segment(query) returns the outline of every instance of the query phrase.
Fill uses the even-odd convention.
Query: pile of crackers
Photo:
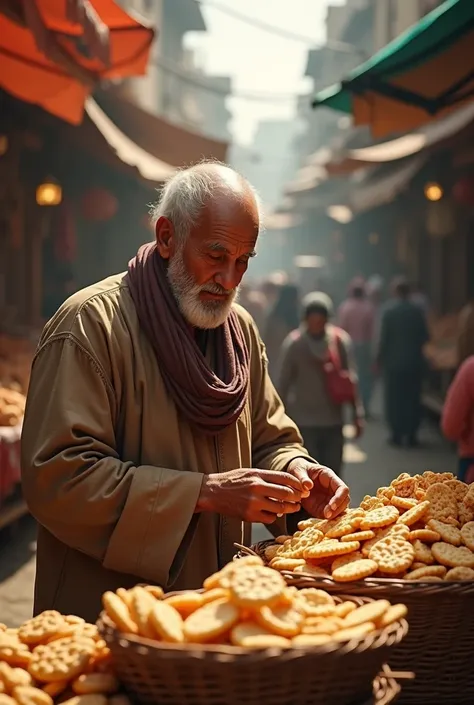
[[[0,624],[0,705],[52,705],[57,702],[66,705],[132,705],[126,695],[120,693],[120,685],[112,669],[110,652],[95,626],[76,616],[64,616],[52,610],[44,612],[25,622],[18,628],[9,628]]]
[[[334,520],[310,519],[300,522],[298,531],[292,537],[282,536],[265,549],[265,560],[276,570],[308,575],[318,578],[332,578],[335,582],[346,583],[371,577],[392,578],[428,582],[474,580],[474,485],[468,485],[454,478],[452,474],[427,471],[420,475],[411,476],[404,472],[388,486],[379,488],[374,496],[365,496],[359,508],[350,508]]]
[[[228,565],[205,581],[203,591],[191,591],[164,595],[160,588],[149,586],[138,586],[130,590],[119,589],[116,593],[108,592],[103,595],[104,610],[121,632],[137,635],[159,642],[183,645],[219,644],[242,649],[260,649],[316,646],[330,642],[345,642],[362,639],[372,632],[385,628],[403,618],[408,610],[403,604],[392,605],[386,600],[373,601],[360,606],[354,601],[338,601],[325,591],[314,588],[299,590],[288,586],[279,572],[265,566],[258,556],[247,556]]]

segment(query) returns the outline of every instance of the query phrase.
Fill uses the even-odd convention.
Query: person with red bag
[[[363,432],[364,415],[363,408],[359,400],[357,377],[351,351],[351,339],[344,330],[328,322],[334,313],[331,299],[324,292],[312,292],[303,299],[303,320],[300,328],[292,332],[283,343],[280,361],[277,388],[289,415],[297,424],[303,436],[306,447],[311,455],[318,457],[321,463],[330,467],[340,476],[342,472],[344,439],[343,432],[345,407],[351,408],[356,438]]]

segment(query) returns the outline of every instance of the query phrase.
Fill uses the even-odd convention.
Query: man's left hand
[[[292,474],[300,480],[304,489],[309,495],[301,501],[302,506],[311,516],[329,519],[336,517],[346,509],[350,501],[349,488],[330,468],[313,463],[303,458],[297,458],[291,461],[287,469],[288,473]]]

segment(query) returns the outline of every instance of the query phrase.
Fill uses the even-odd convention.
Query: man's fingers
[[[262,511],[257,514],[254,519],[254,523],[271,524],[277,519],[277,515],[273,513],[264,511]]]
[[[291,487],[286,487],[282,485],[278,485],[265,482],[256,487],[258,494],[263,495],[264,497],[286,502],[300,502],[302,497],[301,485],[298,490],[294,489]]]
[[[333,496],[331,498],[324,510],[324,514],[326,518],[331,518],[336,516],[342,512],[348,505],[350,500],[349,489],[344,485],[340,485]]]
[[[271,512],[276,516],[290,513],[294,513],[300,510],[301,506],[299,502],[291,502],[277,501],[273,499],[268,498],[264,498],[259,501],[259,509],[262,511]]]
[[[279,485],[285,485],[294,489],[301,493],[301,483],[299,479],[290,473],[284,472],[260,471],[260,475],[263,480],[267,483],[271,483]]]
[[[299,479],[303,487],[306,492],[310,491],[313,487],[313,482],[308,472],[307,466],[303,463],[298,465],[298,462],[294,462],[291,467],[292,472],[295,477]]]

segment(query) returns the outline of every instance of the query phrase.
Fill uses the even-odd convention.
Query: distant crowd
[[[307,449],[311,455],[341,474],[343,464],[344,424],[353,424],[355,438],[363,433],[365,422],[371,419],[374,382],[380,379],[383,392],[384,416],[388,431],[387,442],[395,447],[415,448],[419,446],[419,431],[422,418],[422,388],[427,369],[424,348],[429,339],[430,301],[417,285],[412,285],[403,277],[395,277],[385,295],[382,279],[377,276],[367,280],[359,276],[350,283],[346,297],[335,311],[331,297],[321,290],[301,297],[298,287],[288,281],[284,274],[277,273],[255,288],[245,284],[241,289],[239,301],[253,316],[265,344],[271,378],[289,413],[301,430]],[[443,413],[442,427],[446,437],[459,443],[459,474],[474,479],[474,306],[471,313],[473,324],[470,331],[473,342],[471,354],[466,355],[448,393]],[[461,344],[466,348],[465,339],[470,333],[463,333]]]

